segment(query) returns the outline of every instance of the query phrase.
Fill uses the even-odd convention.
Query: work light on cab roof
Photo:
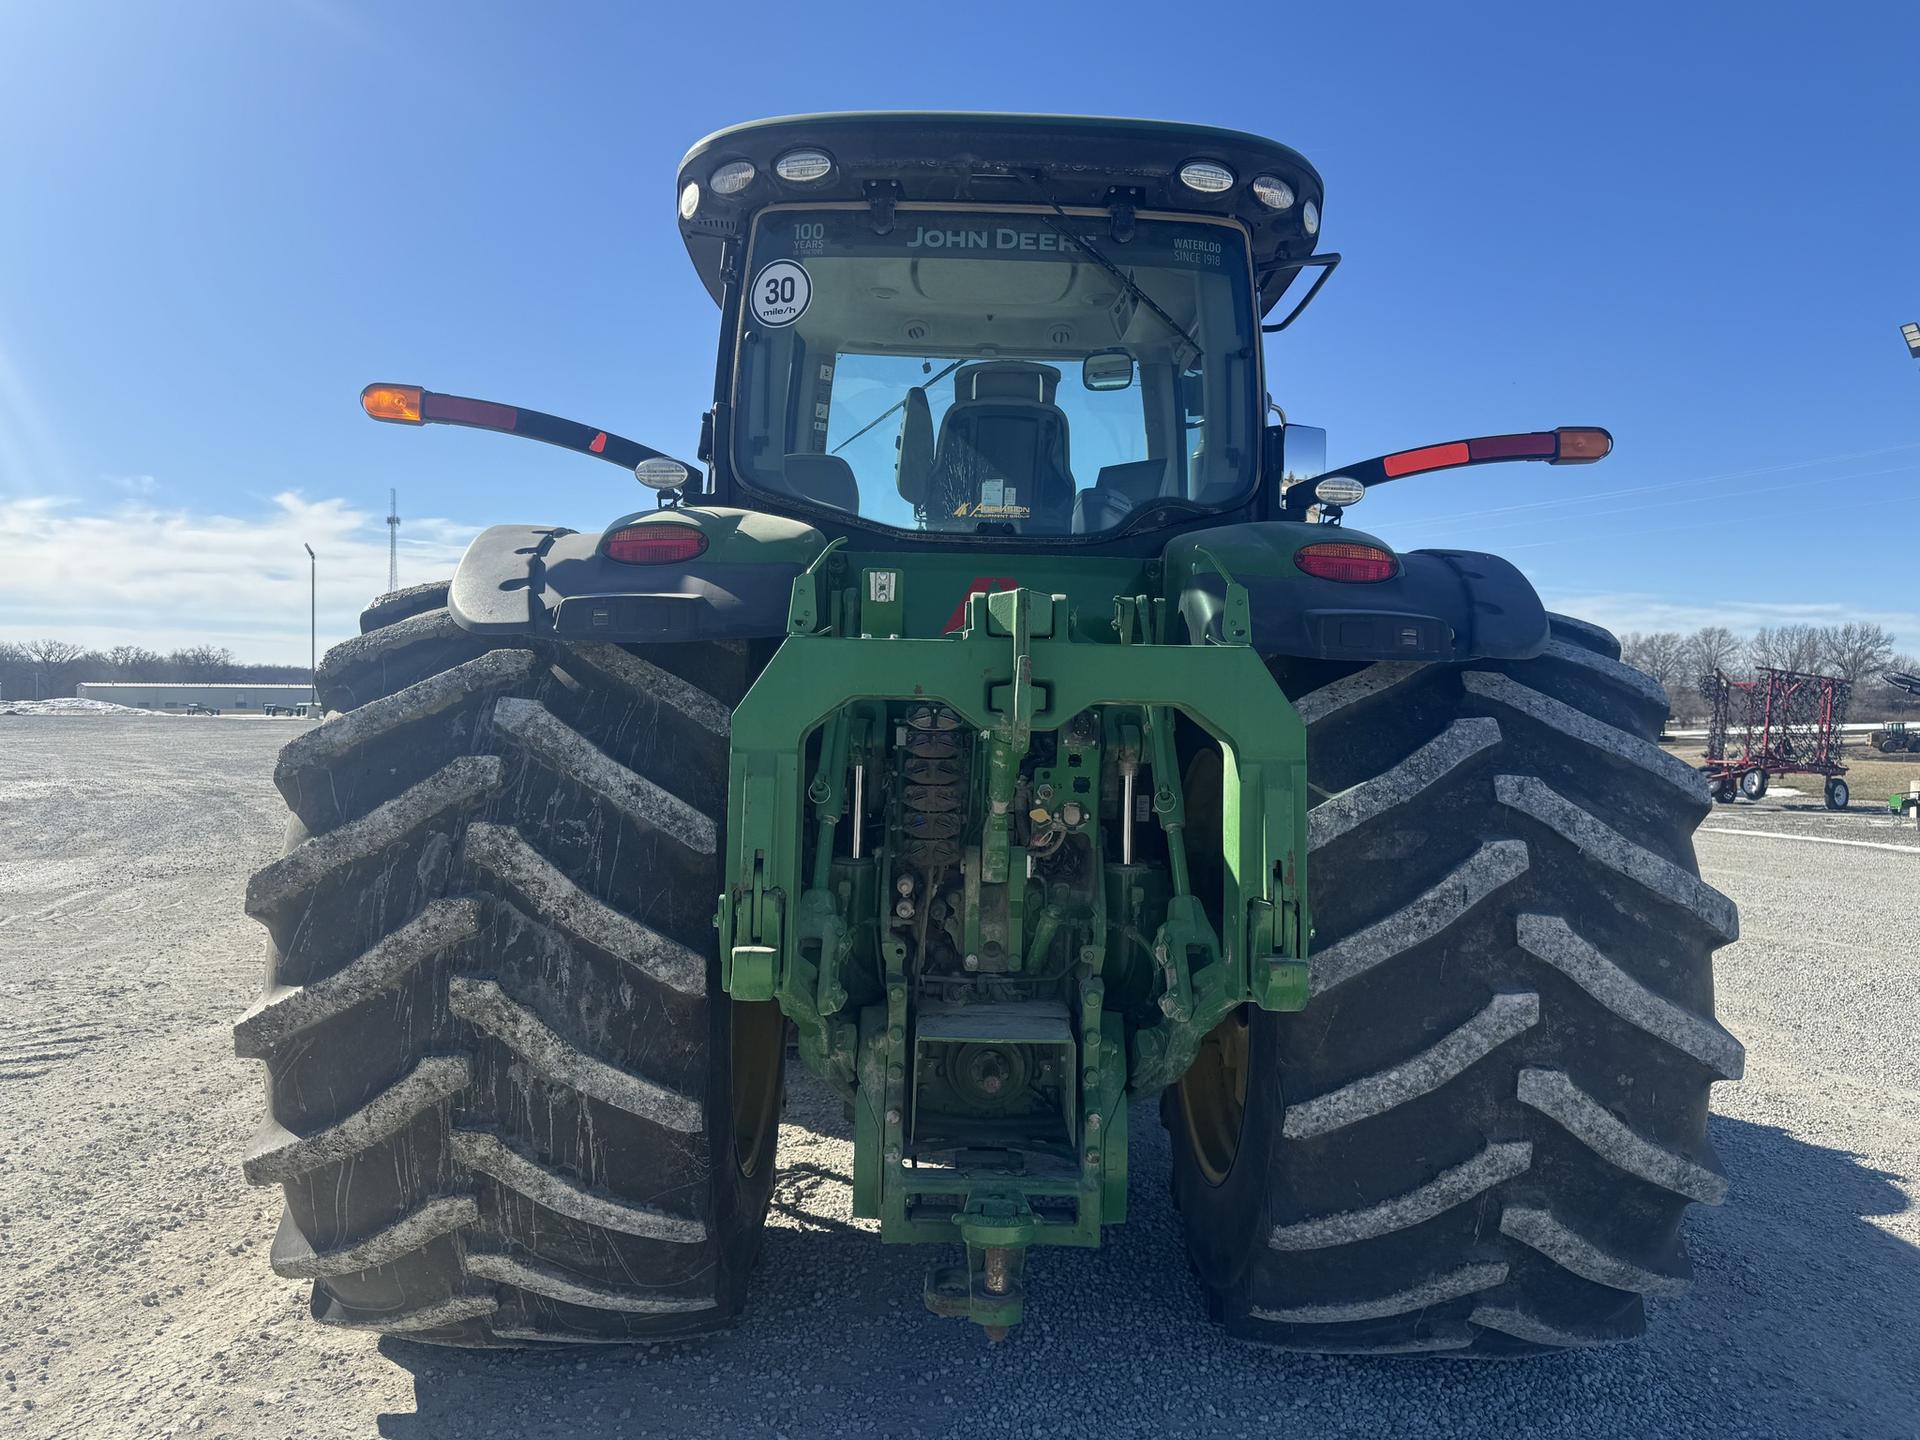
[[[790,151],[780,157],[775,164],[775,172],[781,179],[796,183],[809,183],[825,179],[832,171],[832,159],[823,151],[802,148]]]
[[[1279,417],[1264,339],[1298,321],[1341,258],[1317,248],[1324,184],[1303,156],[1268,139],[1213,127],[1043,115],[796,116],[734,127],[696,142],[672,176],[683,242],[719,313],[714,384],[688,459],[544,411],[384,382],[362,393],[371,418],[514,433],[624,468],[646,505],[585,534],[557,524],[498,524],[474,539],[449,585],[387,596],[320,674],[328,708],[363,710],[287,757],[281,776],[307,840],[249,890],[276,939],[272,988],[236,1031],[241,1052],[270,1060],[274,1111],[247,1169],[289,1189],[275,1268],[314,1280],[317,1318],[455,1344],[673,1339],[739,1312],[771,1193],[788,1050],[847,1106],[850,1208],[886,1241],[947,1246],[923,1287],[926,1304],[1002,1338],[1023,1314],[1031,1252],[1094,1245],[1129,1209],[1129,1125],[1160,1092],[1190,1259],[1212,1313],[1237,1335],[1314,1352],[1517,1354],[1626,1336],[1683,1271],[1679,1201],[1718,1193],[1703,1127],[1709,1076],[1738,1072],[1738,1047],[1707,1015],[1708,952],[1733,926],[1685,847],[1705,790],[1658,746],[1658,704],[1597,628],[1549,618],[1529,581],[1497,555],[1395,548],[1344,523],[1369,490],[1418,475],[1497,462],[1591,463],[1612,448],[1604,429],[1568,426],[1400,447],[1329,469],[1321,431]]]

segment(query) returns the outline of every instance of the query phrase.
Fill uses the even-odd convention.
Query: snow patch
[[[68,697],[42,700],[24,700],[0,702],[0,715],[150,715],[164,713],[104,701]]]

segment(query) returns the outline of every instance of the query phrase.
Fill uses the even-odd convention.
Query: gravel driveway
[[[1098,1252],[1037,1251],[1030,1265],[1030,1320],[1002,1347],[920,1308],[925,1251],[881,1246],[848,1216],[851,1140],[836,1102],[804,1078],[795,1083],[781,1139],[781,1177],[748,1320],[717,1338],[676,1348],[466,1354],[324,1330],[306,1320],[306,1285],[273,1277],[266,1258],[279,1200],[242,1184],[236,1159],[260,1112],[257,1067],[231,1057],[229,1028],[260,982],[263,934],[240,910],[247,872],[278,851],[284,812],[268,781],[273,753],[301,722],[162,718],[0,717],[0,1434],[25,1436],[448,1437],[700,1434],[1128,1435],[1916,1436],[1920,1424],[1920,835],[1858,815],[1795,815],[1788,807],[1722,807],[1708,826],[1699,843],[1705,877],[1740,902],[1745,939],[1720,955],[1720,1019],[1748,1045],[1747,1079],[1719,1089],[1712,1135],[1735,1188],[1729,1203],[1690,1222],[1695,1290],[1653,1307],[1649,1337],[1631,1346],[1522,1363],[1354,1360],[1277,1354],[1230,1342],[1208,1323],[1167,1195],[1167,1148],[1152,1105],[1135,1113],[1132,1216]],[[1802,832],[1904,847],[1907,853],[1777,838]]]

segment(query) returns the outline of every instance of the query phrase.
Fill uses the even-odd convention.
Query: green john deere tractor
[[[275,778],[294,815],[287,852],[252,878],[247,907],[272,933],[269,989],[235,1029],[239,1053],[267,1063],[269,1115],[244,1168],[286,1194],[273,1268],[312,1281],[317,1320],[460,1345],[675,1338],[719,1326],[742,1308],[768,1206],[788,1052],[845,1100],[853,1137],[853,1206],[888,1242],[947,1243],[924,1298],[1000,1337],[1020,1318],[1033,1248],[1094,1245],[1127,1214],[1129,1130],[1157,1094],[1193,1265],[1214,1317],[1236,1336],[1312,1351],[1520,1354],[1635,1335],[1646,1297],[1684,1284],[1683,1211],[1726,1191],[1705,1131],[1711,1083],[1740,1074],[1742,1047],[1712,1019],[1711,952],[1737,934],[1734,906],[1699,880],[1690,835],[1710,804],[1698,775],[1655,744],[1667,699],[1596,626],[1549,614],[1514,567],[1486,553],[1395,550],[1341,522],[1372,487],[1421,472],[1498,460],[1595,461],[1611,446],[1604,430],[1562,429],[1435,444],[1327,472],[1312,429],[1269,421],[1261,335],[1292,323],[1340,258],[1315,252],[1323,183],[1295,151],[1240,132],[1124,120],[894,114],[785,118],[722,131],[692,148],[677,178],[681,232],[721,317],[714,395],[694,464],[557,416],[396,384],[366,389],[375,419],[477,426],[541,440],[624,466],[659,500],[593,534],[531,523],[484,531],[450,580],[381,597],[319,670],[326,721],[285,748]]]
[[[1913,726],[1902,720],[1887,722],[1868,736],[1868,744],[1872,748],[1883,753],[1920,752],[1920,726]],[[1920,697],[1920,675],[1899,671],[1888,671],[1883,674],[1882,679],[1889,689],[1903,691],[1912,696]]]

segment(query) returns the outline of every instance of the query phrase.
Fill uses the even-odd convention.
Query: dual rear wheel
[[[270,1258],[279,1274],[313,1280],[312,1313],[321,1322],[462,1345],[667,1338],[711,1329],[739,1310],[770,1194],[785,1026],[775,1006],[734,1004],[720,991],[712,941],[730,705],[746,683],[746,656],[711,646],[672,647],[652,657],[609,646],[490,645],[454,625],[440,584],[384,597],[320,668],[319,693],[331,717],[284,749],[274,779],[293,813],[286,854],[252,877],[246,903],[270,934],[268,988],[235,1029],[237,1052],[266,1062],[268,1117],[244,1161],[249,1179],[283,1188],[286,1209]]]
[[[770,1196],[785,1028],[775,1008],[732,1003],[720,991],[712,937],[730,709],[752,676],[748,655],[712,645],[632,649],[484,642],[453,625],[441,585],[385,596],[320,670],[330,719],[287,746],[274,776],[293,813],[287,852],[250,882],[247,906],[271,934],[267,992],[235,1028],[238,1053],[266,1062],[268,1118],[245,1160],[249,1177],[286,1195],[273,1268],[311,1281],[319,1321],[464,1345],[669,1339],[713,1328],[739,1311]],[[1709,1085],[1740,1074],[1741,1047],[1712,1021],[1710,952],[1735,934],[1732,905],[1698,880],[1689,835],[1708,804],[1698,777],[1657,750],[1664,697],[1593,628],[1558,620],[1549,653],[1531,662],[1280,673],[1309,727],[1313,995],[1302,1014],[1241,1013],[1219,1029],[1166,1103],[1190,1254],[1217,1316],[1234,1334],[1304,1350],[1508,1355],[1625,1338],[1642,1328],[1642,1299],[1685,1283],[1679,1224],[1689,1202],[1717,1203],[1726,1188],[1704,1133]]]
[[[1176,1138],[1174,1183],[1192,1262],[1217,1317],[1233,1334],[1297,1350],[1507,1356],[1627,1339],[1644,1328],[1643,1297],[1678,1291],[1690,1273],[1679,1229],[1689,1203],[1719,1203],[1727,1187],[1705,1133],[1710,1085],[1741,1073],[1742,1047],[1712,1020],[1711,951],[1736,936],[1734,906],[1699,880],[1690,835],[1710,805],[1702,777],[1656,744],[1666,699],[1652,680],[1623,665],[1605,632],[1556,617],[1550,648],[1536,661],[1279,672],[1309,728],[1311,1001],[1298,1015],[1247,1011],[1220,1027],[1163,1109]]]

